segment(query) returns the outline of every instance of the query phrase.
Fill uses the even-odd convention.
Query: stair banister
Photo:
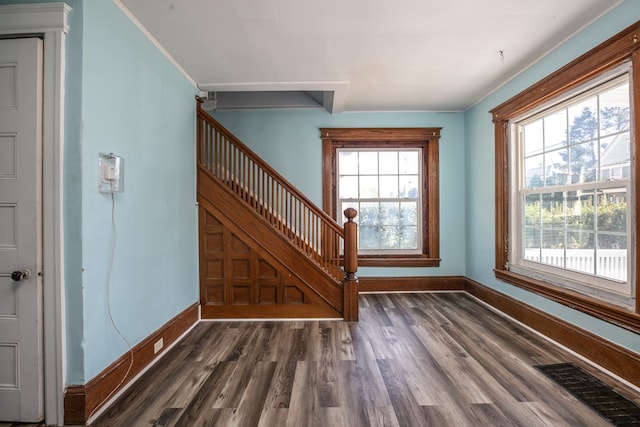
[[[256,154],[201,108],[202,101],[198,98],[197,109],[198,124],[197,129],[198,148],[197,153],[198,169],[216,179],[239,198],[283,236],[343,286],[343,308],[345,320],[357,320],[358,310],[357,296],[358,291],[357,266],[357,225],[353,220],[357,213],[355,209],[346,209],[345,214],[347,221],[343,228],[327,213],[317,206]],[[345,253],[342,258],[341,247]]]

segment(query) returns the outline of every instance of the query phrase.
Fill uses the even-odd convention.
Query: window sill
[[[545,282],[528,277],[524,275],[505,270],[494,269],[496,278],[564,305],[601,319],[616,325],[636,332],[640,332],[640,315],[609,303],[603,302],[595,298],[584,295],[574,291],[557,287]]]

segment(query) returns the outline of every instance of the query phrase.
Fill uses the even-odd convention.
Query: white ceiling
[[[329,95],[329,111],[463,111],[517,74],[567,38],[617,4],[618,0],[244,0],[119,0],[203,90],[218,93],[252,91],[324,91]]]

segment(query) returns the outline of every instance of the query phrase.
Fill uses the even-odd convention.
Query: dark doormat
[[[539,370],[612,423],[616,426],[625,426],[640,425],[640,407],[617,392],[593,376],[572,363],[559,363],[561,364],[542,365],[534,366]]]

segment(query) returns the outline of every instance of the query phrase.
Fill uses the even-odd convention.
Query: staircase
[[[344,212],[348,220],[342,227],[329,215],[317,207],[298,190],[202,109],[202,100],[197,99],[197,186],[199,209],[200,296],[202,318],[341,318],[357,321],[358,313],[357,245],[357,227],[353,220],[357,212],[351,208]]]

